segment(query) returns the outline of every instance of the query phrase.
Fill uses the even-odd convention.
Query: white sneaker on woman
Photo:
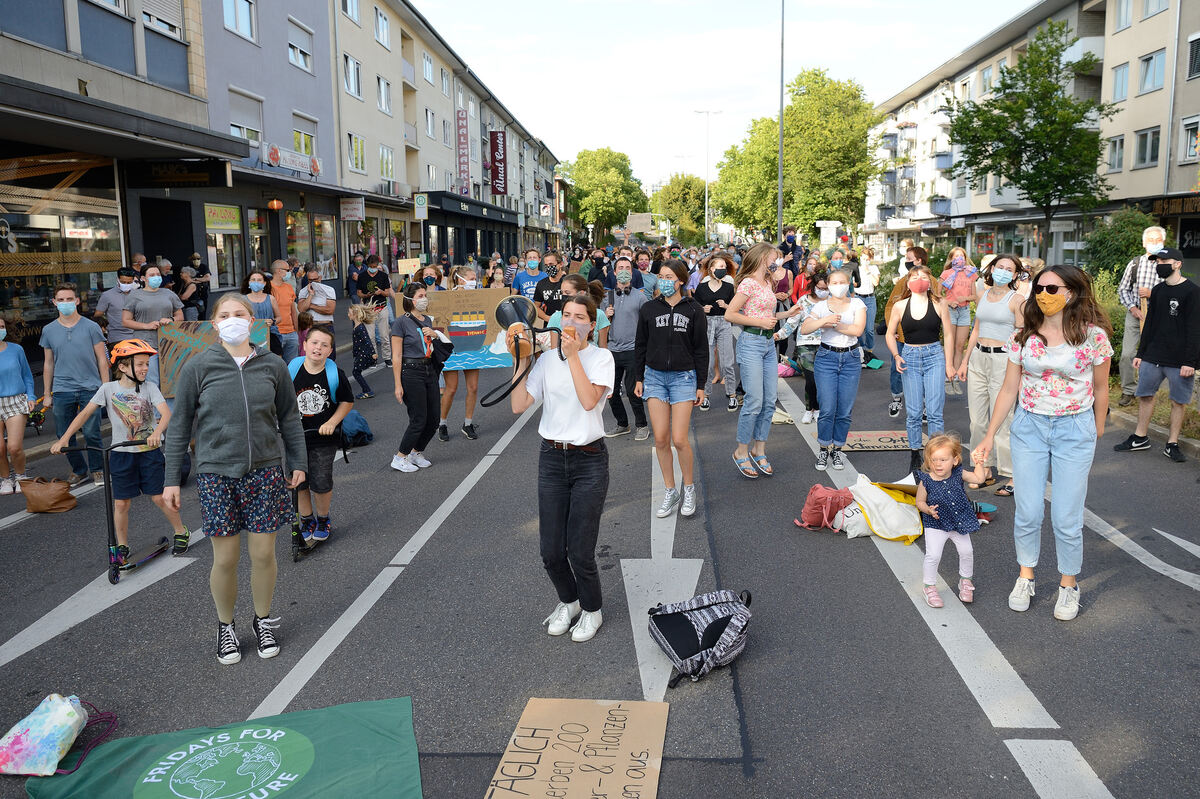
[[[1077,616],[1079,609],[1079,586],[1069,587],[1060,585],[1059,591],[1053,614],[1057,620],[1073,620]]]
[[[573,642],[582,642],[587,641],[594,637],[599,628],[603,622],[602,611],[598,610],[594,612],[581,611],[579,619],[571,629],[571,637]]]
[[[1008,599],[1009,608],[1018,612],[1027,611],[1030,605],[1030,598],[1035,596],[1035,585],[1034,580],[1022,577],[1018,577]]]
[[[657,518],[664,518],[670,515],[675,509],[680,502],[680,495],[678,490],[672,487],[665,490],[663,501],[656,513]]]
[[[680,509],[680,514],[685,517],[690,517],[696,512],[697,500],[696,488],[694,484],[692,485],[684,485],[682,495],[682,503]]]
[[[391,468],[401,472],[409,473],[418,471],[418,466],[410,460],[410,456],[403,456],[396,454],[391,461]]]
[[[811,410],[806,410],[802,418],[802,424],[810,424],[815,420],[816,414]]]
[[[414,450],[409,454],[408,458],[410,462],[420,468],[429,468],[432,464],[422,453]]]
[[[554,637],[564,634],[571,627],[571,623],[581,612],[578,600],[571,603],[559,602],[552,613],[543,621],[543,625],[547,627],[547,632]]]
[[[2,478],[0,481],[0,495],[10,495],[14,493],[14,480],[9,478]]]

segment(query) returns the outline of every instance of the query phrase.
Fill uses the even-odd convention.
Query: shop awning
[[[121,106],[0,74],[0,138],[70,151],[81,151],[121,159],[139,159],[203,157],[239,160],[249,155],[249,145],[245,140],[208,129],[184,124],[171,119],[150,115],[133,108]]]

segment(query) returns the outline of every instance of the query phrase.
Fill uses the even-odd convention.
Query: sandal
[[[753,461],[755,468],[766,476],[773,476],[773,469],[770,464],[765,455],[755,455],[751,454],[750,457]]]
[[[1014,494],[1014,485],[1010,483],[998,488],[993,492],[995,496],[1006,497],[1012,497]]]
[[[981,483],[968,483],[967,485],[970,490],[976,490],[994,485],[997,481],[995,477],[990,475]]]
[[[742,475],[748,478],[755,479],[759,476],[757,472],[751,465],[751,459],[747,457],[739,460],[734,454],[733,459],[737,468]]]

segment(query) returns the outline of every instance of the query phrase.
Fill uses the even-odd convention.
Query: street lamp
[[[710,162],[709,149],[709,126],[711,115],[723,113],[719,110],[696,110],[695,113],[706,115],[706,135],[705,158],[705,198],[704,221],[704,235],[705,245],[709,240],[709,166]]]
[[[778,240],[782,240],[783,214],[783,156],[784,134],[784,36],[785,0],[781,0],[780,44],[780,92],[778,129],[779,127],[777,173],[777,221],[776,236]]]

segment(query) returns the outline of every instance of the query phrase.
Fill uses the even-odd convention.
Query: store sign
[[[1160,198],[1153,201],[1151,208],[1153,215],[1200,214],[1200,194],[1187,196],[1166,198]]]
[[[205,226],[207,232],[226,232],[241,233],[240,207],[236,206],[205,204]]]
[[[507,195],[506,144],[506,133],[502,131],[490,131],[489,136],[489,149],[491,156],[491,190],[493,195]]]
[[[73,228],[69,227],[64,230],[65,238],[72,239],[91,239],[95,237],[92,228]]]
[[[365,221],[365,205],[363,197],[344,197],[340,199],[340,210],[339,214],[342,221]]]
[[[232,187],[231,163],[227,161],[212,159],[199,160],[145,161],[130,161],[124,163],[126,185],[130,188],[175,188]]]
[[[424,193],[416,193],[413,198],[414,206],[414,219],[418,221],[428,220],[428,195]]]
[[[464,108],[456,111],[457,133],[457,153],[458,171],[459,193],[465,196],[470,194],[470,143],[468,113]]]
[[[951,229],[965,229],[965,217],[953,217],[951,220]]]
[[[539,210],[540,216],[545,217],[549,217],[551,214],[551,204],[547,203],[540,203]]]
[[[279,168],[308,173],[313,176],[320,176],[322,169],[322,160],[314,156],[282,148],[275,144],[264,144],[265,161],[270,165]]]

